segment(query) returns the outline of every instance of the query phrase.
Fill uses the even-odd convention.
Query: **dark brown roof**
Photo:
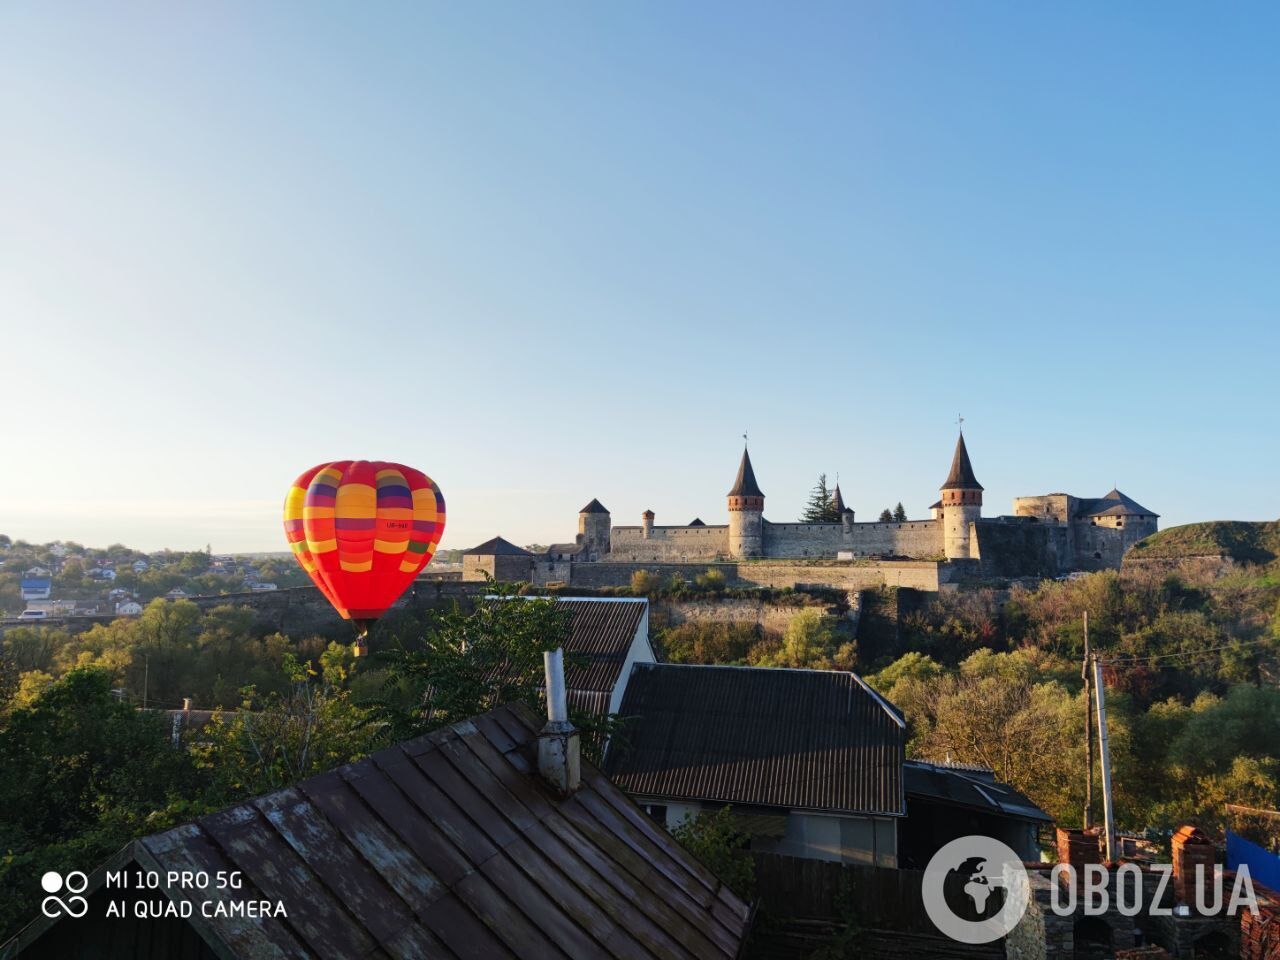
[[[624,743],[608,754],[606,769],[621,789],[638,796],[899,816],[904,812],[902,777],[904,726],[901,716],[858,677],[848,672],[636,663],[629,678],[621,712],[628,720]]]
[[[707,526],[700,518],[696,517],[687,525],[690,527],[702,527]]]
[[[589,503],[580,510],[580,514],[598,513],[609,514],[608,509],[603,506],[598,499],[593,498]]]
[[[628,653],[647,611],[647,599],[557,599],[557,608],[570,610],[570,634],[564,645],[568,660],[565,679],[571,702],[576,699],[583,701],[577,704],[581,709],[594,709],[591,694],[603,695],[603,706],[607,708],[610,696],[618,681]]]
[[[726,496],[748,496],[765,497],[757,483],[747,449],[744,446],[744,450],[734,485]]]
[[[838,513],[843,513],[846,509],[838,482],[833,495],[833,505]]]
[[[588,763],[582,763],[583,787],[566,800],[552,794],[537,775],[533,749],[539,718],[523,706],[508,706],[376,753],[369,758],[129,845],[121,856],[155,871],[242,871],[243,890],[175,889],[163,891],[172,901],[284,900],[288,918],[194,920],[197,932],[222,958],[414,956],[432,958],[733,958],[739,951],[747,927],[748,907]],[[54,921],[41,921],[22,933],[24,946],[39,938]]]
[[[976,480],[962,433],[958,439],[949,474],[941,489],[984,489]]]
[[[494,555],[499,556],[533,556],[530,553],[499,536],[494,538],[468,550],[464,551],[464,555],[471,556],[479,555],[484,556]]]
[[[908,760],[904,766],[904,779],[907,798],[945,803],[1028,820],[1051,822],[1053,818],[1037,806],[1030,798],[1008,785],[997,781],[992,771],[981,768],[964,767],[918,760]]]

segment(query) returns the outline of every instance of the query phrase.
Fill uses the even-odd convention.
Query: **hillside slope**
[[[1280,521],[1251,522],[1247,521],[1212,521],[1174,527],[1160,531],[1138,543],[1129,554],[1136,559],[1175,558],[1199,556],[1224,556],[1240,562],[1268,564],[1280,558]]]

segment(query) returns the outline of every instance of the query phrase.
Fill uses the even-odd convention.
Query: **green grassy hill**
[[[1130,555],[1136,558],[1171,558],[1218,555],[1229,557],[1240,562],[1268,564],[1280,558],[1280,521],[1262,522],[1236,521],[1213,521],[1174,527],[1160,531],[1137,544]]]

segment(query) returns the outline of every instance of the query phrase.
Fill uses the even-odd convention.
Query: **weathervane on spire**
[[[748,442],[748,434],[745,430],[742,436],[744,440],[744,444],[745,446]]]
[[[958,414],[957,424],[959,425],[959,429],[962,434],[963,431],[963,426],[964,418],[962,415]]]

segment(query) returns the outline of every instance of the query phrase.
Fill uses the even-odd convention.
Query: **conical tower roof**
[[[833,505],[838,513],[843,513],[846,508],[842,496],[839,484],[837,481],[833,497]]]
[[[578,512],[581,514],[602,513],[606,514],[610,512],[601,504],[599,500],[594,498]]]
[[[744,450],[735,482],[727,496],[749,497],[765,497],[757,483],[747,449],[744,446]]]
[[[958,439],[950,471],[945,482],[940,489],[972,489],[980,490],[984,489],[976,480],[964,440],[962,432]]]

